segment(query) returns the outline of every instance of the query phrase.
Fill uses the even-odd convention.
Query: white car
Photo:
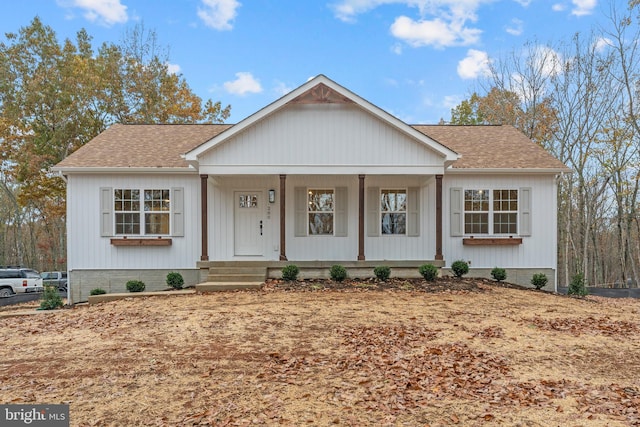
[[[0,268],[0,297],[8,297],[14,294],[19,293],[43,291],[43,280],[38,272],[32,269],[24,268]]]

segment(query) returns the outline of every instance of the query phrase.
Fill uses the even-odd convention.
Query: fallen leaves
[[[0,332],[0,402],[71,402],[72,425],[205,425],[228,426],[251,425],[526,425],[640,425],[640,347],[640,302],[584,301],[542,293],[489,286],[488,282],[466,280],[447,288],[443,280],[429,290],[411,282],[367,283],[361,287],[351,283],[323,285],[321,281],[306,282],[299,293],[293,286],[273,282],[265,291],[129,300],[61,311],[52,316],[31,316]]]

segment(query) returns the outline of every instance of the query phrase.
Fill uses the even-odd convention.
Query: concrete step
[[[195,286],[196,292],[216,292],[225,291],[240,290],[259,289],[262,287],[263,281],[261,282],[207,282],[198,284]]]
[[[264,271],[260,274],[246,274],[242,273],[234,274],[226,273],[228,274],[210,274],[206,277],[208,282],[264,282],[266,279],[266,271]]]
[[[248,282],[258,282],[263,283],[266,279],[267,273],[267,269],[264,267],[236,266],[218,266],[209,268],[209,273],[207,277],[207,282],[229,282],[233,283]]]
[[[234,266],[225,266],[221,267],[213,267],[209,268],[209,274],[256,274],[254,275],[266,274],[266,268],[262,267],[240,266],[242,267]]]

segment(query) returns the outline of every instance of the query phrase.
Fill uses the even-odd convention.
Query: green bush
[[[419,273],[425,280],[429,281],[433,281],[437,278],[438,274],[438,268],[435,266],[431,264],[424,264],[419,267]]]
[[[535,287],[535,289],[539,290],[541,289],[547,284],[548,280],[547,276],[543,273],[538,273],[534,274],[531,280],[531,284]]]
[[[391,268],[387,266],[378,266],[374,268],[374,274],[379,280],[384,281],[388,280],[390,276],[391,272]]]
[[[461,278],[461,277],[469,272],[469,266],[466,261],[460,260],[459,260],[452,262],[451,269],[456,277]]]
[[[57,286],[45,285],[42,299],[40,305],[40,310],[51,310],[63,307],[63,301],[58,292]]]
[[[494,267],[491,272],[491,276],[497,281],[499,282],[505,280],[507,276],[506,271],[504,268],[502,268]]]
[[[335,281],[340,282],[347,278],[347,271],[344,266],[338,265],[333,265],[330,269],[330,275],[331,279]]]
[[[144,291],[145,287],[145,285],[142,281],[138,280],[131,280],[126,283],[126,289],[130,292],[140,292]]]
[[[180,273],[176,272],[169,272],[166,278],[166,284],[175,289],[181,289],[184,284],[184,280],[182,275]]]
[[[293,265],[288,265],[283,268],[282,271],[282,276],[283,280],[288,281],[294,281],[296,280],[299,273],[299,268],[295,265],[291,264]]]
[[[587,290],[584,278],[582,274],[578,273],[578,274],[574,275],[568,289],[568,294],[571,295],[584,296],[588,295],[588,290]]]
[[[100,288],[96,288],[90,291],[90,295],[94,296],[95,295],[102,295],[107,293],[104,289]]]

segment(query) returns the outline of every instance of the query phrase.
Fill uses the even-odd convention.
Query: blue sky
[[[127,30],[139,22],[156,31],[160,45],[170,48],[170,68],[183,75],[193,90],[204,99],[210,98],[233,106],[229,123],[236,123],[318,74],[323,74],[408,123],[437,123],[440,118],[449,119],[451,108],[469,96],[475,81],[485,73],[488,59],[516,50],[528,41],[536,40],[541,43],[567,40],[577,32],[588,33],[596,24],[606,25],[611,3],[622,10],[628,2],[620,0],[253,0],[24,0],[3,3],[0,25],[2,35],[28,25],[35,16],[54,29],[60,40],[73,37],[83,27],[93,36],[95,48],[104,41],[120,42]]]

